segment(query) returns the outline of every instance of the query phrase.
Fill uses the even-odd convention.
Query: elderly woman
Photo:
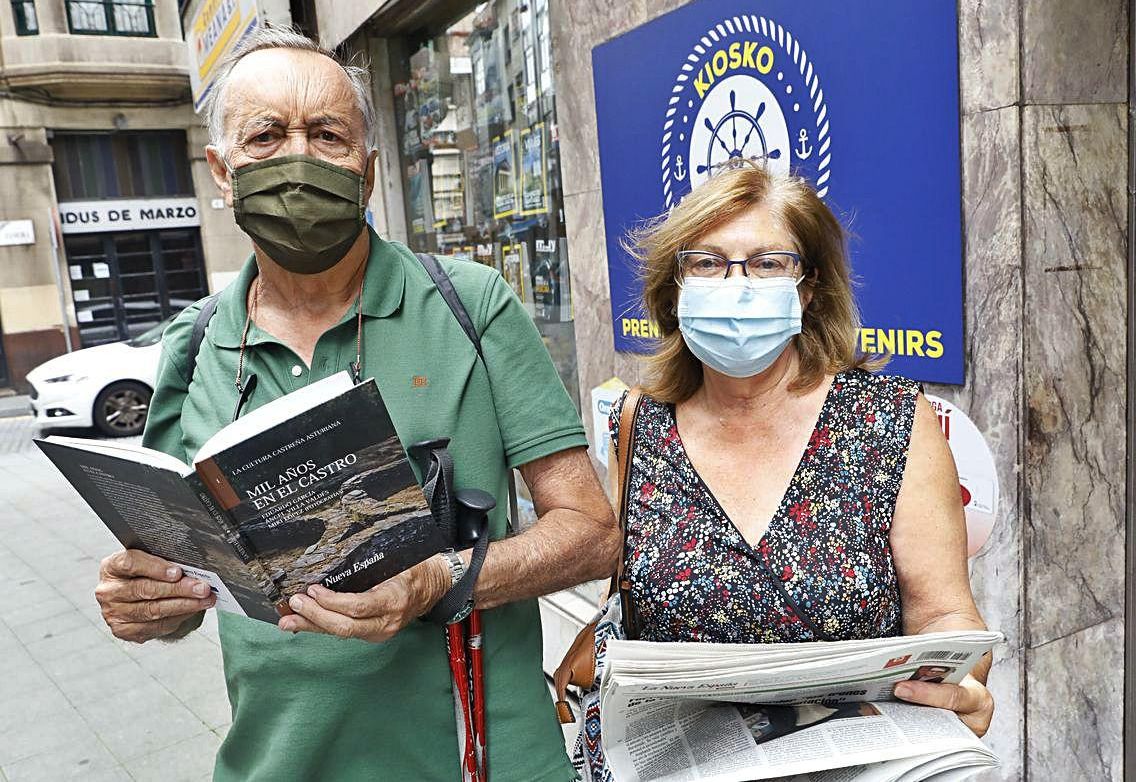
[[[910,380],[871,373],[879,364],[856,353],[858,317],[850,285],[843,232],[836,218],[805,182],[745,165],[724,171],[688,195],[671,213],[631,236],[631,245],[643,266],[646,307],[663,334],[639,410],[629,476],[626,565],[640,637],[644,640],[765,643],[852,639],[984,628],[967,580],[965,523],[954,463],[933,411]],[[994,703],[983,682],[990,664],[986,661],[959,685],[910,681],[895,687],[903,700],[951,709],[979,736],[989,727]],[[610,412],[616,446],[622,402]]]

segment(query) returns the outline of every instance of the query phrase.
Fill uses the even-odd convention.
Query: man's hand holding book
[[[105,620],[115,637],[138,643],[174,635],[189,621],[215,604],[216,600],[209,584],[186,576],[181,567],[139,550],[122,550],[105,558],[100,564],[100,579],[95,594]]]

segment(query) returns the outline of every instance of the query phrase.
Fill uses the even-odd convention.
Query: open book
[[[608,641],[600,691],[603,746],[610,769],[620,782],[711,780],[718,782],[777,779],[799,782],[908,782],[963,779],[978,770],[998,766],[997,758],[951,711],[897,702],[892,695],[894,684],[906,680],[958,683],[1003,636],[997,632],[969,631],[850,641],[761,645]]]
[[[316,582],[336,591],[364,591],[450,545],[436,525],[373,379],[355,386],[344,371],[268,403],[220,430],[202,446],[190,466],[164,453],[136,445],[53,436],[36,442],[125,548],[140,549],[180,565],[187,575],[209,582],[216,595],[218,608],[273,623],[287,611],[287,598]]]

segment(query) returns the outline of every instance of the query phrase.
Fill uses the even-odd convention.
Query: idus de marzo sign
[[[864,322],[860,346],[866,351],[893,354],[892,370],[924,381],[963,382],[962,261],[956,11],[953,4],[934,3],[913,13],[907,0],[879,0],[851,5],[835,2],[704,0],[683,7],[594,49],[593,57],[615,348],[622,351],[645,352],[656,330],[641,310],[638,278],[619,242],[629,228],[672,207],[729,159],[743,157],[808,178],[850,230],[853,271]]]

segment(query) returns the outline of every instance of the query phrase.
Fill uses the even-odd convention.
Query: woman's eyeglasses
[[[730,260],[714,252],[703,250],[683,250],[676,253],[678,282],[690,277],[701,278],[726,278],[734,265],[742,266],[744,276],[765,279],[786,277],[784,278],[798,278],[801,264],[800,254],[792,251],[780,250],[761,252],[742,260]]]

